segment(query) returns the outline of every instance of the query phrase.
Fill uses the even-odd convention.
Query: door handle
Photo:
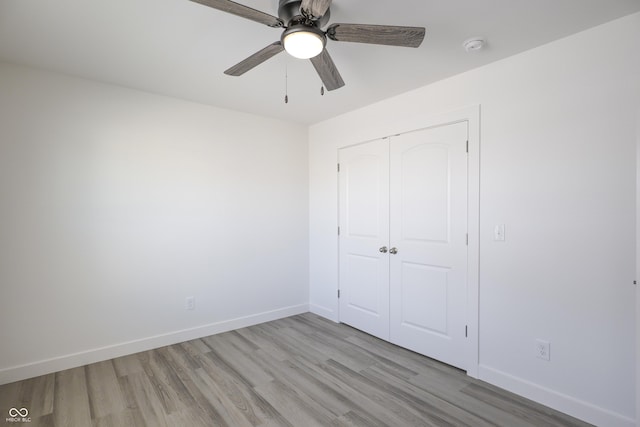
[[[393,255],[397,254],[398,251],[397,248],[394,247],[389,250],[390,254],[394,254]]]
[[[379,248],[379,252],[383,253],[387,253],[387,248],[386,246],[382,246],[384,247]]]

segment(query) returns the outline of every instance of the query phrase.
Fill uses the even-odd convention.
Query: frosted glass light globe
[[[303,59],[307,59],[312,58],[320,54],[324,48],[324,41],[321,36],[315,33],[307,31],[298,31],[285,35],[283,41],[285,50],[291,55],[296,58]]]

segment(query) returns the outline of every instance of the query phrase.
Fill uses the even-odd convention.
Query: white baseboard
[[[310,304],[309,307],[309,311],[320,316],[333,321],[335,322],[339,322],[338,316],[337,315],[334,311],[334,310],[321,306],[314,304]]]
[[[302,304],[256,314],[177,331],[113,345],[102,347],[22,365],[0,369],[0,385],[97,362],[136,353],[233,330],[308,312],[309,308],[308,304]]]
[[[481,380],[519,395],[592,424],[597,426],[618,427],[634,427],[636,420],[564,394],[486,366],[480,365],[479,370]]]

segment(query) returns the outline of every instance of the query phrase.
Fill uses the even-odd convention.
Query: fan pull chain
[[[321,96],[324,96],[325,91],[324,86],[321,86],[321,88],[320,92]]]
[[[285,96],[284,100],[285,104],[288,104],[289,100],[288,95],[288,65],[289,64],[285,63]]]

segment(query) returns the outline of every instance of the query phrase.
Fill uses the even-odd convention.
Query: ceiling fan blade
[[[282,20],[276,17],[229,0],[192,0],[190,1],[204,5],[251,20],[264,24],[271,27],[281,27],[285,25]]]
[[[344,24],[343,24],[332,24],[327,30],[327,36],[334,41],[365,43],[395,46],[410,47],[419,47],[424,39],[425,35],[425,28],[421,27],[388,26],[384,25]]]
[[[300,8],[301,11],[306,14],[306,16],[318,19],[324,16],[331,4],[331,0],[302,0]]]
[[[345,84],[332,59],[325,48],[322,53],[315,57],[310,59],[310,60],[315,68],[327,90],[331,91],[343,87]]]
[[[226,74],[233,76],[240,76],[271,58],[284,50],[282,43],[279,41],[270,45],[250,56],[244,60],[223,72]]]

